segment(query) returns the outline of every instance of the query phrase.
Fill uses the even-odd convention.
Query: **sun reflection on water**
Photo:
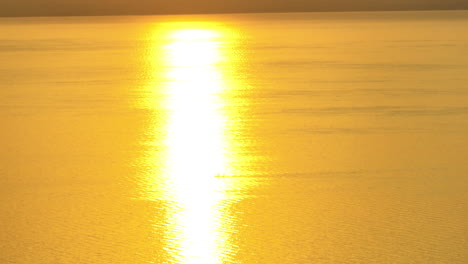
[[[169,179],[174,198],[182,208],[172,216],[173,222],[177,223],[179,235],[176,241],[182,263],[217,263],[218,261],[216,225],[216,205],[221,198],[220,183],[214,176],[222,173],[226,164],[224,152],[226,142],[223,138],[224,117],[219,113],[222,103],[220,97],[223,87],[220,72],[216,65],[221,59],[219,52],[219,44],[216,40],[217,32],[208,30],[176,30],[171,36],[173,41],[166,46],[167,61],[170,70],[166,73],[169,79],[167,108],[171,110],[167,130],[167,141],[168,153],[167,162]]]
[[[222,207],[227,187],[227,180],[221,176],[229,175],[229,142],[226,131],[230,118],[225,109],[226,99],[224,95],[229,86],[224,75],[227,70],[222,67],[230,57],[223,52],[223,30],[219,28],[210,29],[190,28],[189,22],[185,27],[180,25],[176,28],[167,31],[166,42],[159,56],[163,58],[163,83],[160,107],[165,109],[165,130],[162,139],[165,151],[156,158],[160,160],[159,174],[155,180],[159,182],[159,195],[170,201],[170,208],[167,213],[166,247],[175,263],[221,263],[226,256],[229,227],[221,220],[227,217]]]

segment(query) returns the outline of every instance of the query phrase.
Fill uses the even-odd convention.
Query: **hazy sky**
[[[166,14],[189,13],[211,13],[242,12],[277,12],[300,11],[347,11],[370,10],[416,10],[439,9],[468,9],[468,0],[223,0],[127,0],[0,0],[0,16],[32,16],[65,15],[90,15],[133,14]]]

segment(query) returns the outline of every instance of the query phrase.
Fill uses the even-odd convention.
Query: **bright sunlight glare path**
[[[228,146],[224,137],[225,117],[221,111],[223,103],[220,95],[223,89],[223,79],[218,64],[223,59],[220,53],[220,43],[218,39],[222,34],[214,30],[196,29],[178,29],[170,34],[170,42],[165,47],[165,54],[168,71],[166,77],[168,81],[167,86],[166,108],[169,112],[167,128],[167,136],[165,142],[167,148],[166,165],[166,189],[177,206],[169,214],[170,221],[173,225],[171,231],[173,252],[178,263],[195,264],[202,264],[221,263],[223,244],[228,239],[222,237],[222,232],[218,232],[221,226],[219,221],[221,214],[219,204],[223,199],[223,182],[215,176],[223,174],[227,164],[225,151]]]

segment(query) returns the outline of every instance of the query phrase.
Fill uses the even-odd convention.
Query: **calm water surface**
[[[113,17],[0,18],[0,142],[2,147],[0,169],[0,262],[24,264],[77,263],[179,263],[183,264],[254,263],[468,263],[468,33],[468,12],[442,12],[250,14],[246,15]]]

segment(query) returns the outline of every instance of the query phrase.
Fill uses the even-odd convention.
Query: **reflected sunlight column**
[[[169,211],[167,231],[169,248],[178,263],[221,263],[223,257],[222,250],[226,248],[226,232],[221,232],[221,208],[224,192],[223,180],[218,177],[227,173],[227,156],[228,142],[225,137],[226,117],[223,113],[223,100],[222,95],[224,87],[221,64],[223,59],[221,52],[222,31],[207,29],[177,29],[170,32],[170,42],[164,47],[166,70],[165,107],[168,112],[165,143],[166,147],[163,177],[167,197],[172,201],[172,207]]]

